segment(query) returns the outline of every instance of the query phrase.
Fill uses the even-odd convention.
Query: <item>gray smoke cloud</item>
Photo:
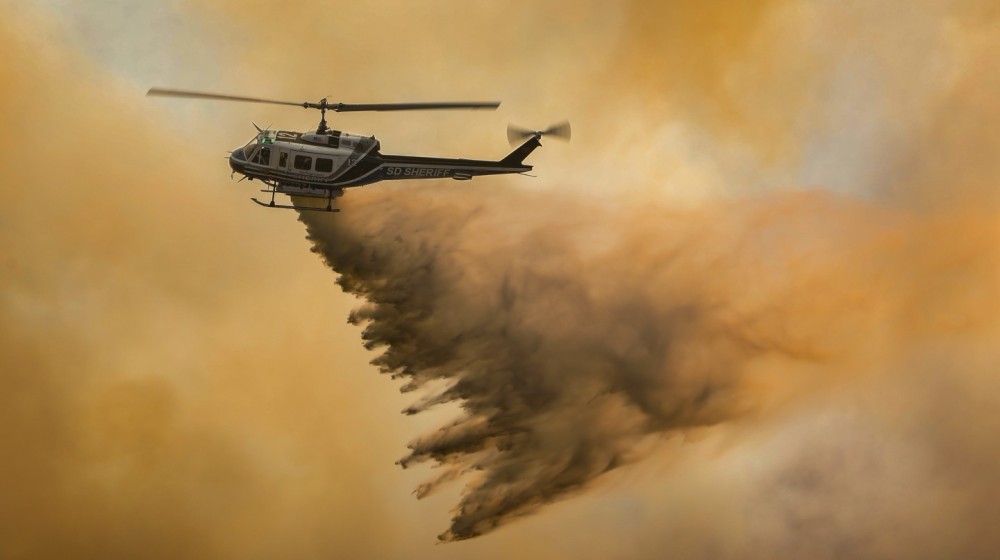
[[[897,313],[924,297],[901,280],[913,271],[913,263],[892,262],[901,230],[920,242],[919,228],[831,195],[793,193],[681,212],[656,205],[603,208],[597,203],[554,193],[410,186],[406,189],[378,188],[352,192],[339,216],[301,212],[315,249],[339,275],[338,284],[366,301],[349,319],[364,326],[365,346],[382,352],[372,362],[421,395],[405,412],[412,415],[444,402],[459,403],[460,418],[412,441],[402,466],[431,461],[445,473],[417,488],[418,498],[464,474],[469,481],[443,541],[475,537],[588,486],[605,473],[641,458],[661,440],[758,412],[772,393],[760,387],[810,378],[808,372],[883,352],[890,346],[875,334],[889,328],[893,339],[923,328]],[[939,264],[918,261],[916,266],[929,271]]]

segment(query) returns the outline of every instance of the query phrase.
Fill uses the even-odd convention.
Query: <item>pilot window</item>
[[[301,170],[310,170],[312,166],[312,157],[301,155],[296,155],[294,159],[294,168]]]
[[[242,152],[245,160],[249,161],[253,161],[252,158],[254,154],[254,151],[258,145],[257,142],[257,137],[252,139],[243,147]]]
[[[255,157],[255,162],[266,166],[270,164],[270,148],[266,147],[262,147],[258,153],[259,157]]]
[[[282,168],[286,168],[287,166],[288,152],[282,151],[281,151],[279,155],[279,161],[278,165]]]
[[[333,167],[333,163],[332,159],[326,158],[317,158],[315,170],[318,172],[322,172],[327,173],[332,171]]]

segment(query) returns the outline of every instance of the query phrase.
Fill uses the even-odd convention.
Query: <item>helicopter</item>
[[[476,176],[503,174],[524,174],[532,170],[532,166],[524,164],[524,159],[541,145],[540,139],[545,136],[569,140],[571,132],[569,121],[563,122],[540,131],[508,126],[508,139],[512,145],[524,141],[499,161],[382,154],[380,143],[374,136],[361,136],[327,128],[326,112],[393,111],[462,109],[496,109],[501,102],[349,103],[330,103],[325,97],[316,102],[296,102],[164,88],[150,88],[146,96],[158,96],[287,105],[319,110],[321,117],[316,130],[306,132],[263,129],[254,124],[257,134],[245,145],[232,151],[228,158],[233,174],[240,173],[245,179],[262,181],[267,188],[261,191],[272,195],[268,203],[252,197],[252,201],[264,207],[314,211],[337,212],[332,200],[343,195],[345,189],[388,180],[437,179],[469,180]],[[327,199],[326,208],[276,204],[275,194]]]

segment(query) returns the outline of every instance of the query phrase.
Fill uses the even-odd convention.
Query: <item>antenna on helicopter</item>
[[[276,100],[202,92],[154,87],[148,90],[147,96],[157,96],[249,102],[296,106],[321,110],[321,119],[317,128],[317,134],[324,134],[328,130],[325,114],[327,110],[338,112],[381,111],[469,109],[497,109],[501,102],[429,102],[407,103],[384,103],[364,104],[330,103],[326,97],[322,98],[319,102],[296,102]]]

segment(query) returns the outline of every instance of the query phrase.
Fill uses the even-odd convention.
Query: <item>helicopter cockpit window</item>
[[[312,166],[312,157],[301,155],[296,155],[293,164],[295,169],[304,170],[311,170]]]
[[[332,159],[326,158],[317,158],[315,168],[316,172],[328,173],[333,170],[333,163]]]
[[[271,151],[269,147],[263,147],[258,151],[258,155],[253,162],[258,163],[266,166],[270,166],[270,159]]]
[[[251,157],[253,156],[253,153],[258,144],[256,137],[249,142],[245,146],[243,149],[243,153],[244,157],[247,161],[251,161]]]

